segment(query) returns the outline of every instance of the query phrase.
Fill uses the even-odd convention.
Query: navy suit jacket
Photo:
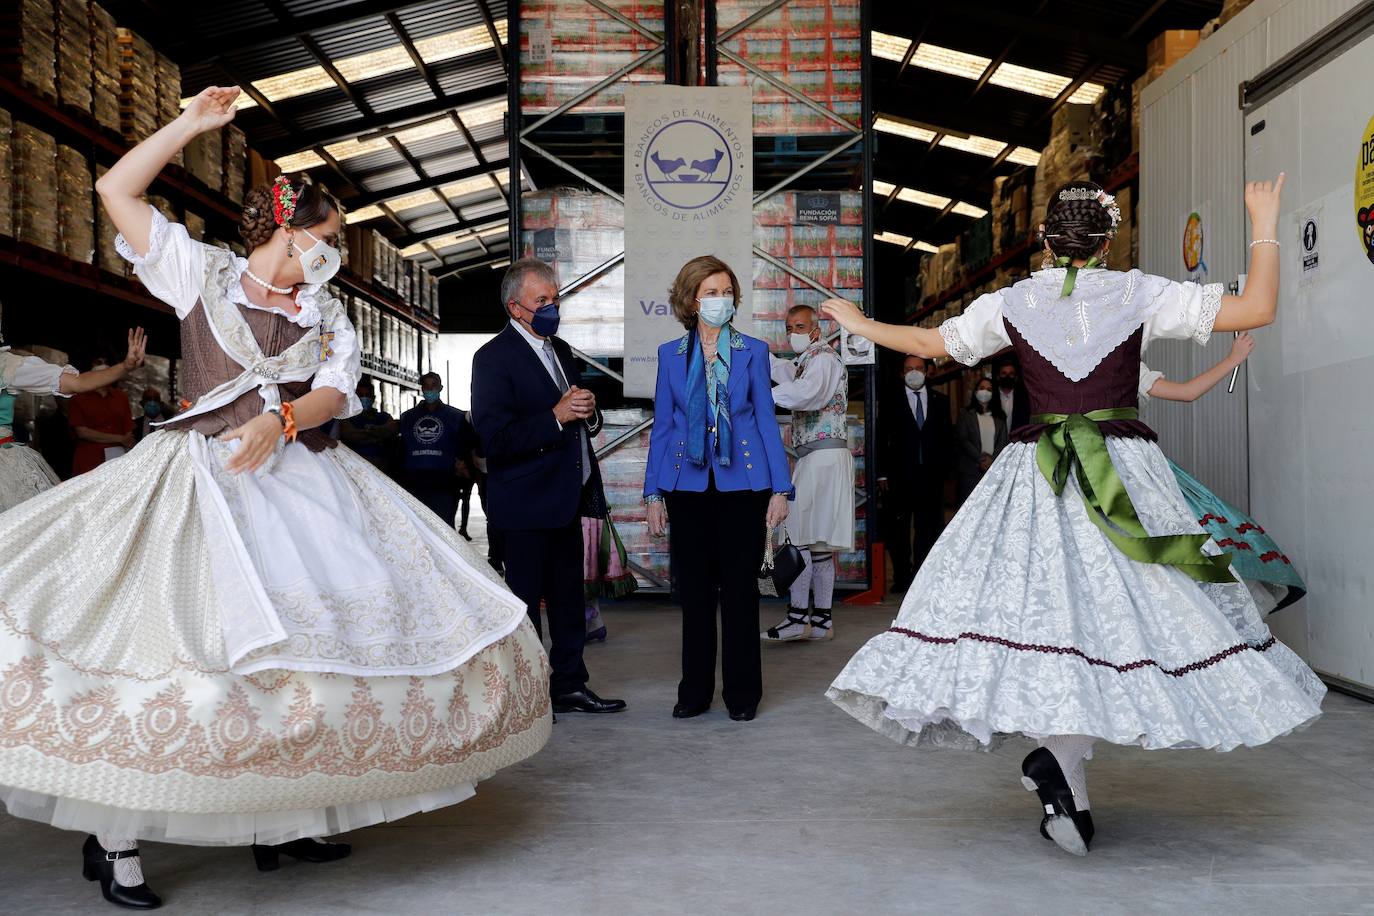
[[[581,513],[603,516],[601,475],[590,440],[601,427],[600,412],[591,421],[570,423],[560,428],[552,410],[562,395],[544,363],[517,329],[509,325],[474,355],[471,391],[472,420],[488,465],[488,520],[497,529],[520,530],[560,528],[573,522]],[[568,344],[554,336],[553,345],[566,379],[571,383],[580,375]],[[587,430],[591,474],[584,494],[581,449],[576,431],[578,425]]]

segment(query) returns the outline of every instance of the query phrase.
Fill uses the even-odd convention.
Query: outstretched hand
[[[143,365],[145,361],[147,341],[146,334],[143,328],[138,327],[128,330],[128,349],[123,364],[126,371],[131,371]]]
[[[188,119],[201,133],[220,128],[232,121],[236,113],[235,102],[241,91],[238,87],[225,87],[209,86],[196,95],[183,111],[182,116]]]
[[[824,301],[820,307],[821,316],[833,320],[852,333],[865,318],[861,310],[851,301],[839,298],[832,298]]]
[[[1273,237],[1277,230],[1281,194],[1287,175],[1281,171],[1274,181],[1255,181],[1246,183],[1244,191],[1244,200],[1252,225],[1252,230],[1256,237]]]

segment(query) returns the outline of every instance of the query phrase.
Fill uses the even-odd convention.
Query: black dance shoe
[[[334,861],[348,857],[351,853],[351,845],[344,843],[330,843],[308,838],[303,838],[282,844],[270,845],[253,844],[251,848],[258,870],[264,872],[277,870],[280,865],[279,856],[283,854],[304,862],[319,863]]]
[[[620,699],[602,699],[589,688],[585,686],[579,690],[552,697],[553,712],[558,713],[576,712],[593,713],[610,713],[622,711],[627,707],[625,701]]]
[[[752,705],[743,709],[730,711],[729,716],[732,721],[751,721],[755,719],[757,712],[757,705]]]
[[[692,706],[679,702],[673,707],[672,716],[677,719],[684,719],[696,717],[702,715],[710,709],[710,703]]]
[[[1087,811],[1079,812],[1076,807],[1073,794],[1054,755],[1047,748],[1037,748],[1024,759],[1022,764],[1023,784],[1028,790],[1036,792],[1043,809],[1043,815],[1040,827],[1041,835],[1055,842],[1061,849],[1078,856],[1087,855],[1093,832],[1091,816]]]
[[[83,847],[83,877],[91,881],[99,881],[103,897],[108,901],[122,907],[138,909],[155,909],[162,905],[162,899],[144,883],[134,887],[126,887],[116,881],[114,875],[114,862],[120,859],[139,856],[139,848],[123,851],[107,851],[99,843],[94,835],[89,835]]]

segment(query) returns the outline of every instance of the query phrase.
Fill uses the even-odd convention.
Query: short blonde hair
[[[681,268],[670,289],[670,303],[674,315],[688,331],[696,327],[698,310],[694,304],[700,284],[714,274],[723,273],[729,276],[735,305],[738,309],[741,294],[738,280],[732,269],[722,260],[712,255],[704,255],[692,259]]]

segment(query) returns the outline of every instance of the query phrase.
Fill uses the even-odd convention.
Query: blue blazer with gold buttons
[[[748,490],[792,494],[790,472],[772,397],[768,349],[764,341],[741,334],[732,327],[728,330],[731,359],[728,387],[732,433],[729,466],[721,466],[713,448],[707,447],[708,464],[698,467],[687,458],[687,386],[688,348],[697,344],[692,333],[659,346],[654,416],[644,486],[644,496],[662,495],[675,491],[704,492],[713,476],[717,491]]]

